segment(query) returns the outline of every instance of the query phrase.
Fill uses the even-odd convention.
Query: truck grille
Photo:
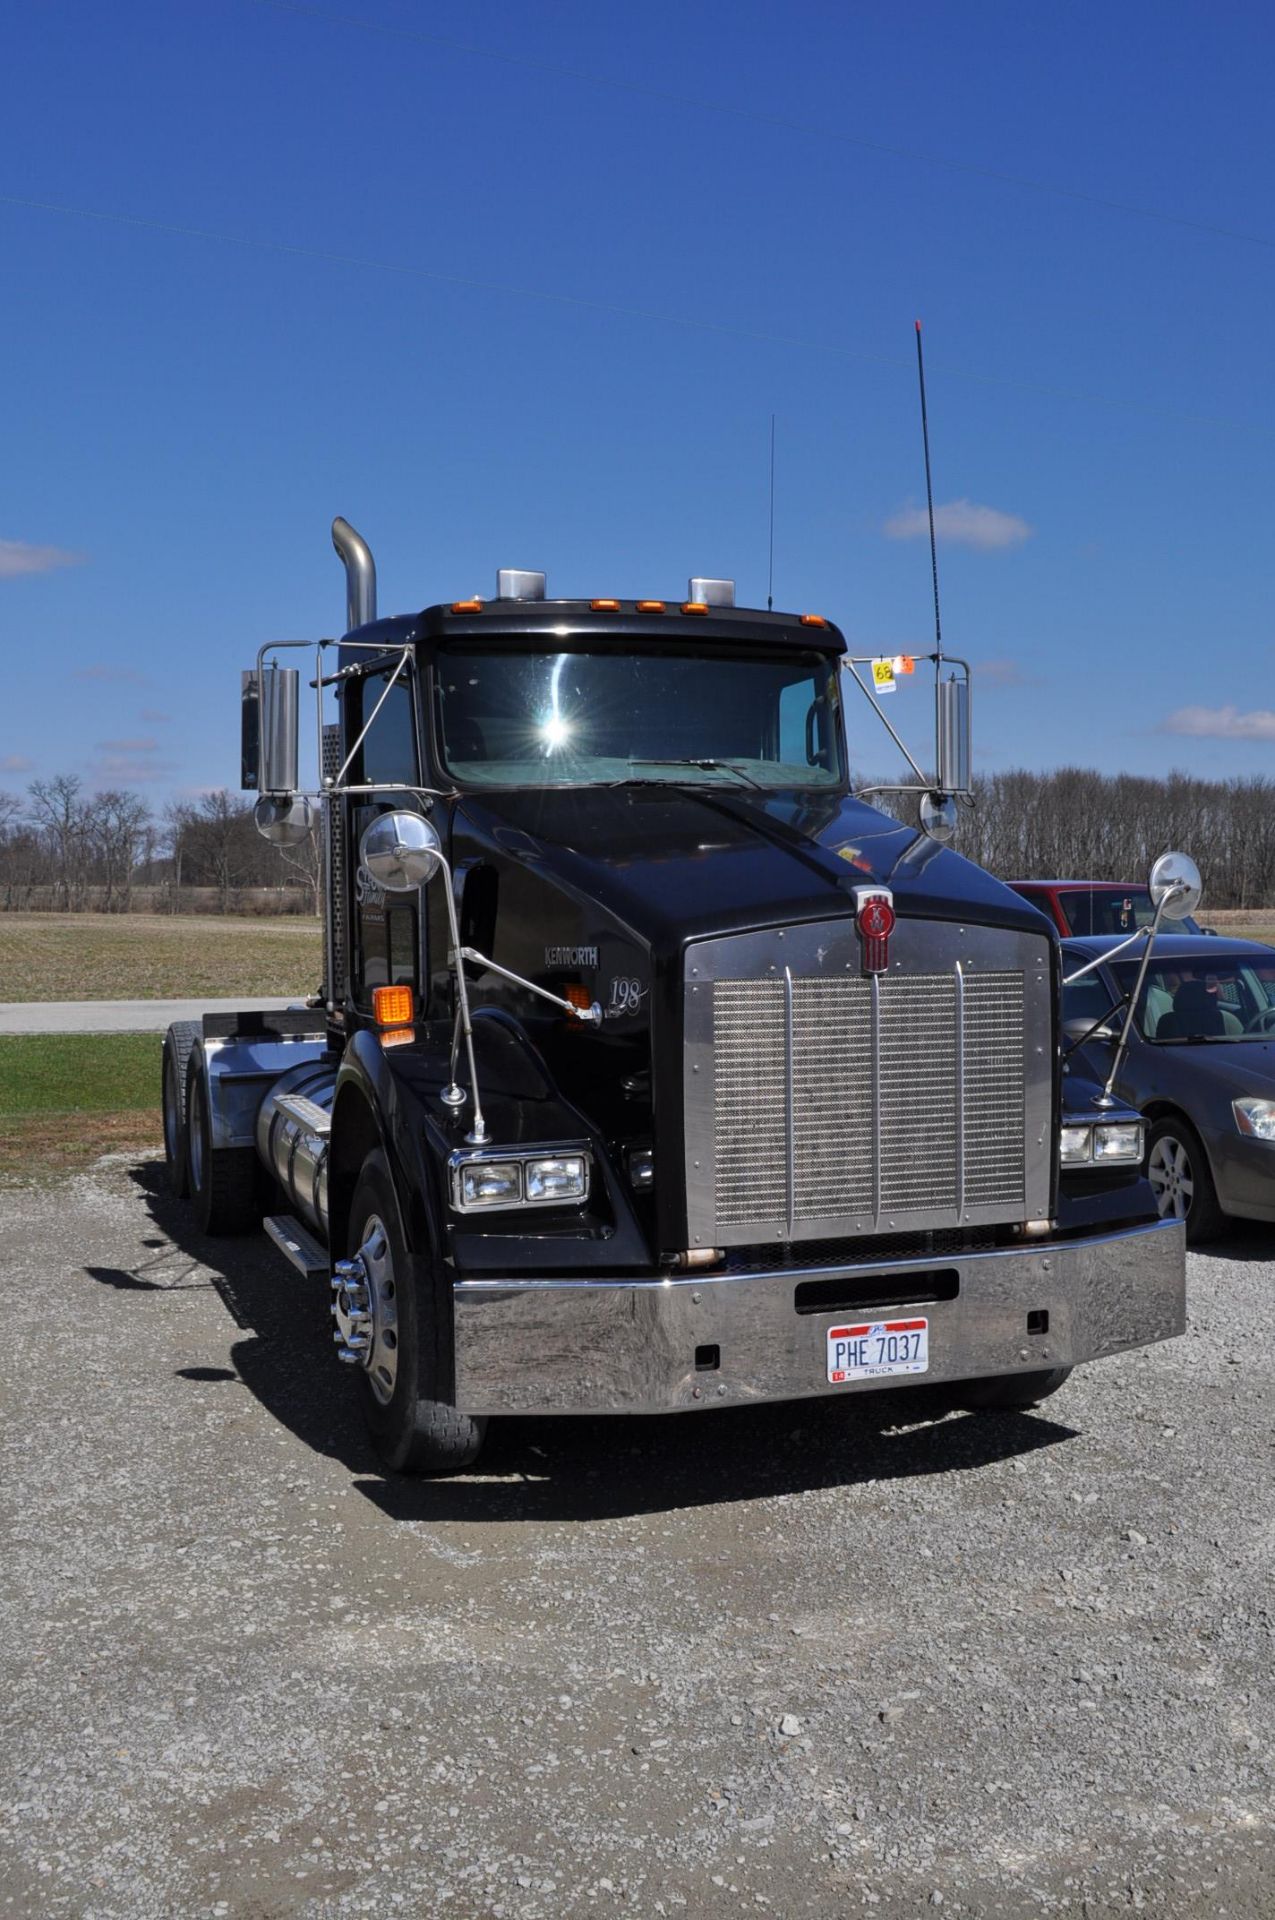
[[[890,1227],[1026,1218],[1029,1183],[1038,1212],[1047,1212],[1046,1107],[1038,1095],[1051,1070],[1046,1055],[1035,1070],[1036,1099],[1029,1100],[1027,1006],[1030,965],[892,972],[874,981],[847,970],[810,976],[787,963],[764,978],[719,977],[689,989],[710,1003],[688,1004],[688,1040],[706,1042],[688,1070],[698,1078],[688,1086],[688,1208],[723,1246],[770,1237],[807,1238],[836,1232],[869,1233]],[[1038,960],[1031,985],[1034,1007],[1048,1009],[1048,985]],[[712,1088],[710,1110],[701,1091],[706,1071]]]

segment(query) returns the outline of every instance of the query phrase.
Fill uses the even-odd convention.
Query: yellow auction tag
[[[896,687],[894,662],[892,658],[883,657],[872,660],[872,672],[874,688],[878,695],[895,691]]]

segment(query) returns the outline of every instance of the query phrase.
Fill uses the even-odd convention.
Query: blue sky
[[[6,12],[0,88],[0,349],[5,376],[0,494],[0,631],[10,690],[0,714],[0,786],[66,770],[163,799],[236,779],[238,674],[264,640],[338,632],[345,601],[328,523],[343,512],[373,545],[385,612],[493,588],[498,564],[547,568],[551,592],[678,595],[691,572],[734,574],[744,601],[765,602],[769,421],[777,414],[776,604],[831,614],[861,652],[925,649],[932,633],[928,552],[913,510],[924,502],[912,319],[924,319],[946,643],[976,661],[976,762],[984,769],[1069,763],[1214,775],[1275,770],[1275,625],[1269,606],[1275,376],[1268,345],[1275,249],[1268,101],[1275,26],[1263,8],[824,4],[430,4],[261,0],[46,0]],[[928,716],[910,689],[891,716],[919,739]]]

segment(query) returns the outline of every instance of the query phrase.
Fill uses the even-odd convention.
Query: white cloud
[[[0,539],[0,579],[45,573],[60,568],[82,564],[86,556],[50,545],[38,545],[16,540]]]
[[[1019,516],[964,499],[937,505],[934,512],[936,538],[940,541],[984,551],[1002,550],[1020,546],[1032,536],[1033,528]],[[899,540],[928,538],[929,526],[927,509],[909,504],[886,521],[884,531],[889,538]]]
[[[1232,705],[1220,707],[1188,706],[1174,711],[1161,722],[1159,731],[1188,737],[1275,741],[1275,711],[1259,709],[1242,712]]]

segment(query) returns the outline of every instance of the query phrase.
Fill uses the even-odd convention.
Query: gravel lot
[[[1119,1913],[1266,1917],[1275,1909],[1272,1451],[1275,1295],[1270,1236],[1251,1232],[1191,1262],[1191,1329],[1186,1339],[1086,1370],[1038,1414],[965,1416],[913,1395],[640,1422],[511,1422],[494,1429],[481,1471],[449,1483],[386,1482],[365,1445],[329,1342],[325,1301],[257,1243],[198,1242],[160,1190],[158,1165],[118,1158],[65,1183],[0,1191],[0,1465],[0,1914],[147,1916],[728,1914]]]

